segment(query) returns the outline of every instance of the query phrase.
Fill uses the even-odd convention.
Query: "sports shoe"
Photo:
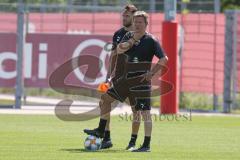
[[[97,137],[102,138],[104,137],[104,132],[102,133],[97,129],[99,128],[96,128],[92,130],[90,129],[84,129],[84,133],[88,134],[89,135],[93,135]]]
[[[131,143],[130,142],[126,148],[126,150],[131,151],[133,151],[135,148],[135,144]]]
[[[111,141],[112,140],[105,141],[107,140],[103,140],[102,143],[100,150],[101,149],[107,149],[112,147],[113,145]]]
[[[131,151],[134,152],[150,152],[150,147],[146,147],[142,146],[139,148]]]

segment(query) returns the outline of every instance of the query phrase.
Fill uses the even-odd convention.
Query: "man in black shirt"
[[[117,52],[118,56],[115,74],[122,75],[112,81],[113,85],[110,89],[108,89],[107,93],[102,96],[100,104],[101,108],[101,116],[98,128],[91,130],[86,130],[86,133],[95,135],[99,137],[103,137],[105,127],[107,122],[106,117],[106,113],[109,113],[111,110],[111,103],[117,100],[123,102],[127,98],[129,99],[131,106],[134,106],[136,111],[141,114],[144,121],[144,126],[145,136],[143,144],[140,148],[132,151],[137,152],[150,152],[150,144],[152,128],[152,122],[150,112],[151,80],[154,75],[165,65],[168,59],[164,53],[158,41],[150,34],[146,32],[146,30],[148,23],[148,15],[143,11],[137,11],[134,15],[133,20],[134,28],[134,32],[130,32],[126,33],[126,34],[121,42],[117,47]],[[137,70],[135,71],[130,70],[129,66],[135,63],[139,63],[143,64],[142,71]],[[158,63],[151,68],[149,65],[143,65],[149,63],[152,61],[154,55],[158,57],[159,59]],[[143,93],[144,90],[147,94],[142,98],[133,94],[133,90]],[[132,81],[130,86],[129,80],[134,79],[134,77],[138,77],[137,81]],[[139,117],[134,117],[133,120],[139,120]],[[124,60],[127,63],[123,63]],[[135,88],[132,84],[134,84]]]
[[[122,14],[122,21],[123,27],[114,33],[112,41],[113,45],[111,54],[110,59],[110,64],[108,70],[107,79],[106,81],[110,83],[116,79],[120,76],[122,76],[115,72],[116,68],[116,61],[117,57],[116,50],[117,45],[122,41],[122,39],[126,33],[133,30],[132,20],[133,16],[133,15],[137,10],[137,9],[134,5],[130,5],[125,6],[124,10]],[[110,136],[110,113],[108,113],[107,123],[105,128],[105,132],[101,147],[101,149],[104,149],[112,147],[112,144]],[[138,121],[133,121],[132,124],[132,130],[131,139],[128,146],[127,145],[127,150],[132,149],[135,145],[140,124],[140,122]],[[138,112],[135,112],[134,107],[132,109],[134,118],[135,117],[137,117]]]
[[[140,111],[144,122],[145,136],[143,144],[140,148],[132,151],[139,152],[150,151],[150,143],[152,127],[152,123],[150,111],[151,107],[150,108],[151,84],[151,80],[154,74],[156,74],[166,63],[168,59],[164,52],[160,46],[159,42],[150,34],[146,32],[146,28],[148,24],[148,15],[143,11],[137,11],[134,16],[133,20],[134,26],[134,32],[128,32],[125,36],[122,41],[118,46],[117,51],[118,55],[127,56],[127,61],[129,65],[132,63],[142,63],[143,67],[140,67],[142,71],[138,71],[132,72],[129,67],[125,68],[124,77],[118,81],[115,82],[114,87],[108,90],[108,94],[117,99],[121,101],[125,99],[127,95],[131,103],[135,104],[135,108]],[[134,90],[139,92],[144,91],[149,91],[148,97],[140,98],[133,95],[131,91],[127,91],[120,87],[125,81],[137,76],[142,77],[140,80],[135,82],[135,88],[130,88],[130,90]],[[151,63],[154,55],[159,58],[158,62],[152,69],[147,63]],[[116,72],[121,69],[116,68]]]

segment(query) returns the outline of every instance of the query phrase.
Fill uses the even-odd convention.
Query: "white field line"
[[[45,104],[47,103],[51,106],[43,105],[44,106],[38,105],[30,105],[32,106],[27,105],[23,105],[21,109],[6,109],[4,108],[0,109],[0,114],[31,114],[36,115],[34,114],[43,115],[54,115],[55,113],[55,108],[57,103],[61,101],[61,99],[53,99],[49,98],[35,97],[31,96],[27,97],[27,102],[43,103]],[[70,107],[70,112],[74,114],[86,112],[98,107],[98,103],[96,102],[82,101],[74,101],[73,106]],[[191,112],[193,113],[187,112],[180,112],[177,114],[182,115],[186,115],[190,116],[190,114],[193,116],[224,116],[228,117],[228,116],[240,118],[240,114],[234,114],[214,113],[205,113]],[[128,115],[133,113],[132,112],[131,107],[125,104],[122,104],[115,108],[111,113],[111,115],[115,115],[126,114]],[[1,99],[9,100],[13,100],[16,98],[12,95],[1,95],[0,93],[0,101],[1,103]],[[151,114],[159,115],[159,109],[157,108],[152,108],[151,110]]]
[[[51,106],[43,105],[41,107],[41,104],[37,105],[23,105],[21,109],[0,109],[0,114],[39,114],[54,115],[55,113],[55,108],[57,103],[61,101],[61,99],[53,99],[49,98],[35,97],[30,96],[28,97],[27,98],[27,102],[40,103],[46,104],[46,103],[50,105]],[[98,103],[96,102],[82,101],[74,101],[73,106],[70,107],[70,112],[75,114],[80,113],[86,112],[98,107]],[[111,115],[128,114],[128,115],[132,113],[131,107],[125,104],[121,105],[120,105],[111,112]],[[16,98],[12,95],[0,95],[0,102],[1,100],[2,99],[9,100],[13,100]],[[155,114],[157,114],[159,113],[157,107],[156,109],[154,108],[151,112]]]
[[[41,106],[41,102],[43,104],[55,105],[61,101],[62,100],[64,99],[58,99],[43,97],[38,97],[28,96],[26,99],[27,102],[36,103],[40,103]],[[74,101],[74,103],[72,104],[77,105],[97,105],[97,103],[96,102],[82,101]],[[15,99],[16,98],[12,95],[1,95],[0,93],[0,102],[2,98],[3,99],[6,100],[10,100],[14,101]],[[1,106],[1,102],[0,104]]]

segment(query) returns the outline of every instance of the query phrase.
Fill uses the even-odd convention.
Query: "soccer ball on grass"
[[[100,149],[101,147],[102,142],[101,138],[96,137],[96,136],[91,135],[89,136],[85,139],[84,146],[86,150],[91,151],[95,151]]]

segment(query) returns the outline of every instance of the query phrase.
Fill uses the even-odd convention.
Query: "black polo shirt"
[[[126,28],[123,27],[121,28],[114,33],[112,40],[113,45],[113,49],[115,49],[117,45],[121,42],[124,36],[128,31],[124,29]]]
[[[140,40],[138,44],[134,44],[133,47],[128,50],[124,53],[122,54],[118,54],[118,57],[116,69],[116,73],[120,76],[126,73],[123,72],[129,69],[126,68],[127,65],[129,65],[125,63],[142,63],[146,62],[150,65],[144,65],[147,66],[143,69],[144,71],[137,72],[139,71],[128,73],[128,76],[137,76],[142,74],[145,73],[151,69],[151,64],[152,60],[154,56],[158,57],[160,59],[166,56],[165,55],[165,54],[157,39],[152,35],[151,34],[146,32],[145,34]],[[124,42],[128,41],[133,36],[133,32],[131,31],[126,33],[121,42],[121,43]]]

